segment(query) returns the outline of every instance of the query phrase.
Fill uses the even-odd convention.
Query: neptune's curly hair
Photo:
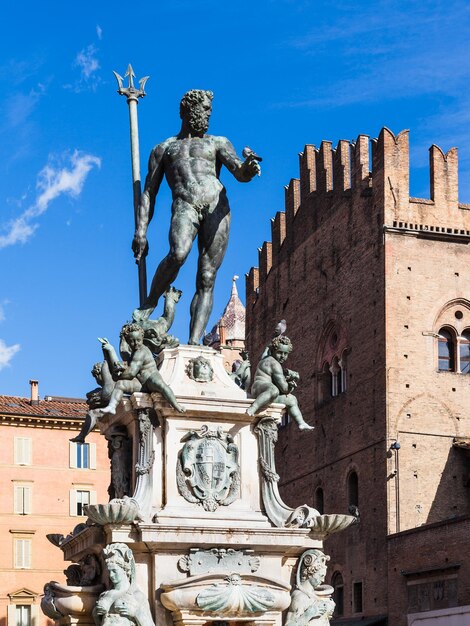
[[[187,112],[191,110],[193,106],[202,102],[207,98],[212,101],[213,97],[213,92],[205,90],[199,90],[193,89],[185,93],[181,100],[180,105],[180,117],[183,117]]]

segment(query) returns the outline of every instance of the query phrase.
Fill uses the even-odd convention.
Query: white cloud
[[[103,31],[101,27],[98,25],[96,25],[96,31],[98,39],[101,40],[103,35]]]
[[[33,221],[47,210],[50,203],[62,195],[67,195],[73,198],[78,197],[82,190],[88,174],[93,167],[100,167],[101,159],[93,155],[80,153],[77,149],[69,158],[70,164],[66,165],[56,165],[53,159],[38,173],[37,187],[38,193],[35,202],[20,215],[5,226],[7,233],[0,236],[0,249],[18,243],[25,243],[33,234],[39,225]]]
[[[83,80],[88,81],[91,76],[98,70],[100,66],[97,58],[96,57],[97,50],[93,44],[91,44],[80,51],[77,55],[75,61],[75,65],[80,68]]]
[[[5,312],[5,306],[9,304],[10,304],[10,300],[6,299],[5,299],[1,302],[0,303],[0,322],[2,322],[6,319]]]
[[[95,91],[97,86],[102,81],[97,73],[100,68],[100,66],[97,55],[98,51],[94,44],[91,44],[79,51],[74,60],[73,66],[80,70],[80,76],[74,83],[64,85],[64,87],[78,93],[85,91]],[[99,37],[98,30],[97,33]]]
[[[0,370],[10,365],[10,362],[15,355],[20,349],[20,344],[15,344],[8,347],[4,341],[4,340],[0,339]]]

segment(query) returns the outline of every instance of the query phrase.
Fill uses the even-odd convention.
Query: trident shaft
[[[127,87],[123,86],[123,78],[113,70],[113,72],[118,83],[118,94],[126,96],[129,109],[130,133],[133,190],[134,212],[135,226],[137,226],[137,221],[141,192],[141,181],[137,108],[138,99],[146,95],[144,88],[149,77],[147,76],[138,81],[139,86],[138,90],[134,85],[135,74],[130,63],[124,77],[128,77],[129,83]],[[138,265],[139,293],[139,303],[142,307],[146,300],[147,294],[146,257],[142,256]]]

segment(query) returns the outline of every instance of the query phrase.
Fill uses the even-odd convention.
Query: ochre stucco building
[[[0,396],[0,499],[2,503],[0,514],[0,625],[5,626],[44,626],[52,623],[41,611],[39,606],[45,583],[53,579],[65,583],[64,569],[71,564],[64,562],[62,551],[50,543],[45,536],[50,533],[69,534],[77,524],[87,521],[83,513],[83,504],[108,501],[109,465],[106,440],[96,432],[91,433],[83,445],[68,442],[79,432],[87,407],[83,400],[49,396],[39,399],[36,381],[32,381],[32,397]]]
[[[275,324],[284,317],[294,349],[287,366],[300,372],[301,381],[296,393],[306,420],[315,426],[315,431],[300,433],[293,422],[281,429],[276,450],[281,492],[291,506],[309,503],[326,513],[351,511],[359,515],[360,523],[326,541],[325,549],[331,557],[328,582],[334,586],[337,605],[335,623],[406,625],[419,621],[420,625],[470,624],[470,293],[470,206],[458,202],[457,149],[444,154],[436,145],[430,148],[430,200],[409,196],[409,147],[407,130],[396,135],[384,127],[376,141],[361,134],[355,142],[340,141],[335,149],[325,140],[318,149],[308,144],[300,156],[300,178],[291,180],[286,190],[286,211],[277,213],[272,223],[272,241],[262,244],[258,266],[247,274],[247,346],[254,365],[270,339]]]

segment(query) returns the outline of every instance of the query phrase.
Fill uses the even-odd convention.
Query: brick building
[[[334,586],[337,605],[335,623],[406,625],[418,620],[420,624],[470,624],[470,415],[468,409],[470,381],[470,206],[458,202],[457,149],[444,154],[436,145],[430,148],[430,199],[409,197],[409,151],[407,130],[396,136],[384,127],[376,141],[361,134],[355,143],[340,141],[336,149],[325,140],[318,149],[308,144],[300,156],[300,178],[291,180],[286,190],[285,212],[278,212],[272,222],[272,239],[260,249],[259,268],[252,268],[247,276],[247,347],[254,363],[269,340],[275,324],[284,317],[294,349],[287,366],[302,374],[297,396],[306,420],[316,426],[315,431],[299,432],[293,423],[281,429],[276,450],[281,492],[291,507],[307,502],[323,512],[358,512],[361,523],[327,540],[325,549],[331,556],[328,581]]]
[[[86,521],[83,511],[83,504],[108,501],[109,464],[105,439],[96,432],[90,433],[86,444],[76,444],[69,441],[80,429],[87,407],[83,400],[49,396],[39,399],[36,381],[32,381],[31,398],[0,396],[0,499],[2,503],[0,514],[0,625],[5,626],[44,626],[52,623],[41,611],[39,606],[45,583],[51,580],[66,581],[62,570],[70,564],[64,562],[61,550],[51,544],[45,536],[50,533],[68,534],[78,524]]]

